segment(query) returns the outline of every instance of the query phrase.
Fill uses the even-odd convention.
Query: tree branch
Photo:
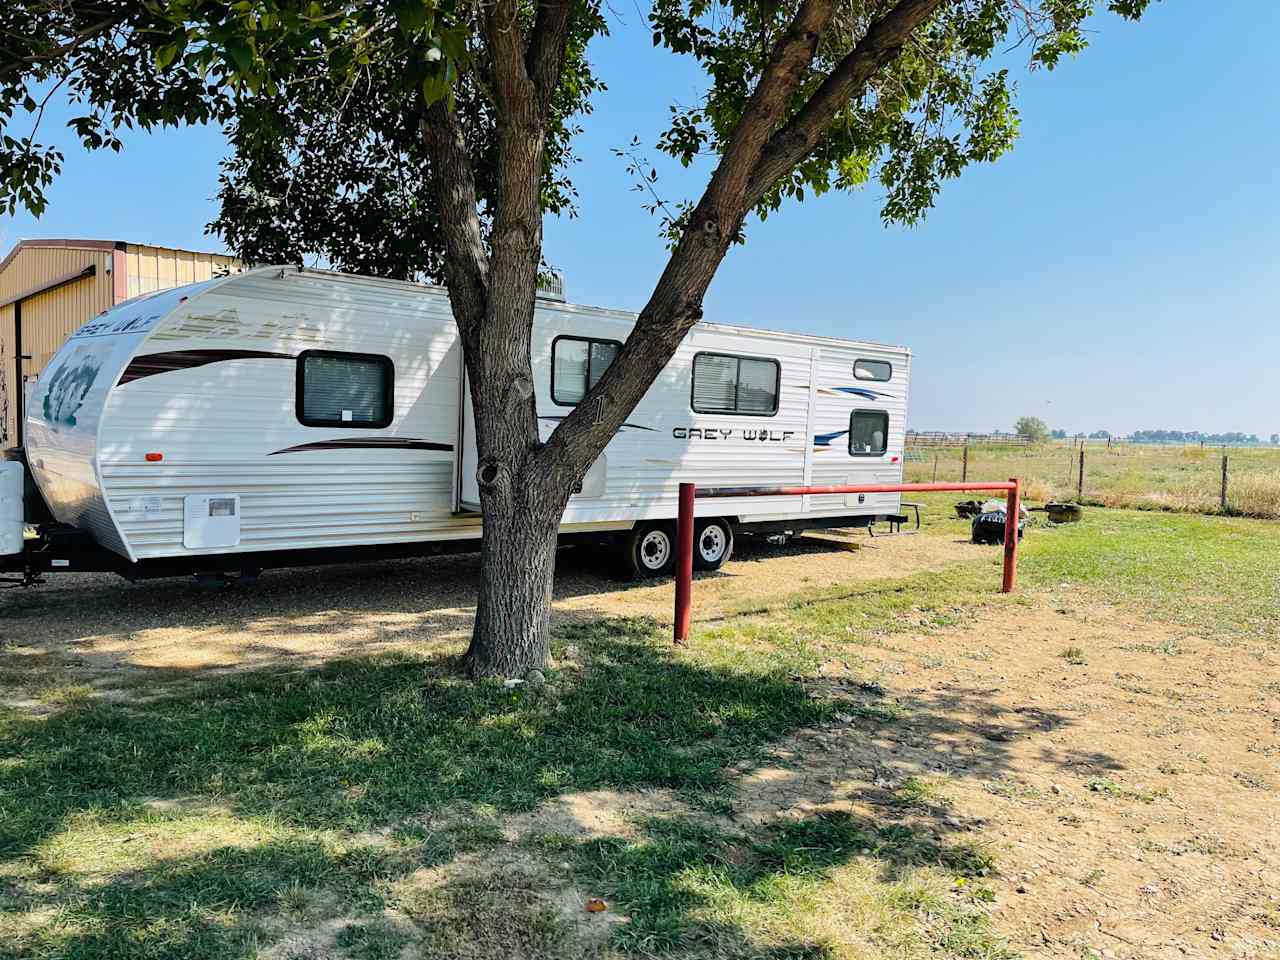
[[[467,348],[474,344],[477,330],[485,316],[487,300],[487,258],[482,237],[474,172],[461,126],[443,99],[427,108],[421,122],[421,130],[431,163],[431,180],[436,197],[445,249],[444,267],[452,310]]]
[[[530,109],[534,102],[533,84],[525,65],[525,41],[516,0],[495,0],[485,5],[484,32],[490,51],[499,111],[506,114],[523,113]]]
[[[769,60],[746,106],[706,192],[711,193],[718,178],[736,179],[745,163],[754,167],[768,137],[785,112],[789,99],[800,85],[814,57],[822,34],[830,23],[835,11],[835,0],[803,0],[792,22],[776,43]]]
[[[751,205],[742,199],[770,134],[785,113],[790,98],[800,86],[835,11],[835,0],[803,0],[786,32],[779,38],[733,135],[649,301],[614,363],[571,413],[557,427],[539,454],[562,483],[582,473],[602,450],[672,356],[686,333],[701,318],[704,293]]]
[[[15,57],[0,65],[0,79],[28,67],[63,58],[74,52],[84,44],[101,36],[128,19],[127,11],[106,17],[78,32],[65,43],[52,46],[45,53],[22,57]]]
[[[837,112],[865,87],[881,68],[896,58],[910,35],[938,9],[953,0],[900,0],[888,13],[872,24],[865,35],[824,81],[805,104],[787,124],[771,136],[753,173],[747,192],[748,206],[754,206],[774,185],[815,148],[827,131]]]
[[[533,84],[539,115],[546,118],[562,72],[569,29],[576,0],[544,0],[538,7],[533,33],[526,59],[526,71]]]

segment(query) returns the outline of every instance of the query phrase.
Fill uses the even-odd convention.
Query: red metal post
[[[679,486],[679,506],[676,543],[676,579],[674,633],[674,642],[678,645],[686,643],[689,637],[691,618],[692,571],[693,565],[695,484],[681,482]]]
[[[1010,478],[1010,487],[1007,494],[1002,587],[1002,593],[1012,593],[1016,586],[1019,518],[1020,508],[1020,484],[1018,478]]]

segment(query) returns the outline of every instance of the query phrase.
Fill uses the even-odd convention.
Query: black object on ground
[[[1007,512],[1002,510],[982,512],[972,519],[971,539],[974,544],[1004,544]],[[1021,541],[1025,531],[1025,520],[1019,517],[1018,528],[1018,537]]]

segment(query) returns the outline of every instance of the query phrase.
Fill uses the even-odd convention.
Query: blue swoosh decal
[[[829,388],[835,391],[843,393],[862,397],[869,400],[886,399],[894,399],[891,395],[866,388],[845,386]]]
[[[848,429],[840,431],[816,435],[814,439],[815,446],[820,446],[824,447],[829,446],[836,439],[849,433]]]

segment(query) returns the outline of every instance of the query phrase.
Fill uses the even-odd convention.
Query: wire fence
[[[916,444],[909,436],[905,454],[905,479],[911,482],[955,482],[1017,475],[1023,482],[1028,501],[1074,501],[1087,504],[1187,512],[1238,515],[1280,519],[1280,448],[1258,447],[1225,448],[1195,445],[1159,445],[1109,441],[1070,441],[1016,446],[978,442],[943,445]]]

